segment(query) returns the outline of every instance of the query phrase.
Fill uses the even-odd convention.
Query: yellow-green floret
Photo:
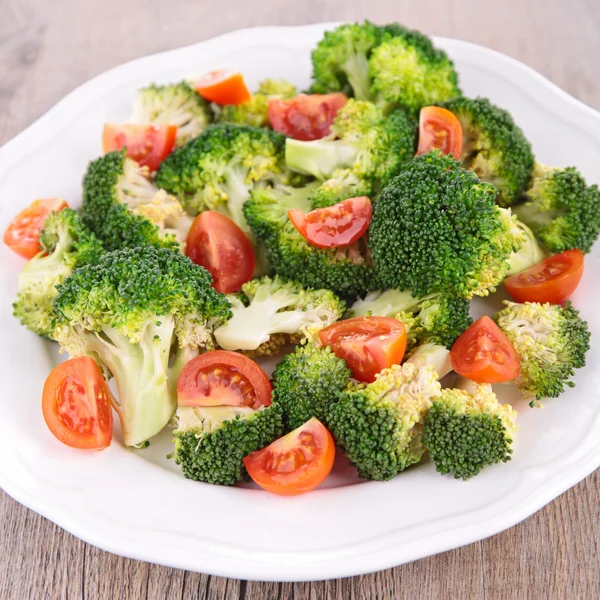
[[[431,365],[419,367],[406,362],[403,366],[396,365],[381,372],[372,384],[351,384],[340,396],[340,400],[332,405],[329,416],[330,429],[334,438],[363,478],[377,480],[389,480],[407,467],[420,461],[425,449],[421,441],[424,421],[432,402],[440,395],[441,389],[436,371]]]

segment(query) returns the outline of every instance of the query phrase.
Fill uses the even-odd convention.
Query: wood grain
[[[480,0],[395,0],[308,0],[292,3],[281,0],[169,0],[101,0],[0,0],[0,142],[5,142],[36,119],[69,91],[100,72],[136,57],[193,43],[233,29],[266,24],[294,25],[331,20],[370,19],[377,22],[398,21],[434,34],[460,38],[489,46],[525,62],[586,103],[600,109],[600,3],[596,0],[510,0],[495,2]],[[415,599],[595,599],[600,597],[600,470],[520,525],[480,543],[375,574],[348,579],[299,584],[241,582],[167,568],[113,556],[84,543],[0,493],[0,599],[92,599],[97,598],[183,600]]]

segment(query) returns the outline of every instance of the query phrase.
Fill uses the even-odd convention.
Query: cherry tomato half
[[[429,106],[421,109],[420,113],[419,134],[419,142],[417,151],[417,155],[425,154],[435,149],[439,149],[444,154],[448,154],[452,153],[455,158],[459,159],[462,152],[463,144],[463,136],[462,127],[457,117],[450,111],[444,108],[433,106]]]
[[[271,402],[272,387],[269,378],[259,365],[249,358],[239,353],[222,350],[216,350],[202,354],[194,358],[184,366],[178,378],[177,387],[178,403],[183,406],[245,406],[257,409],[262,406],[269,406]]]
[[[220,105],[237,105],[249,101],[251,97],[242,75],[237,71],[229,69],[217,69],[206,74],[195,84],[195,88],[198,93],[207,100]]]
[[[173,125],[119,124],[105,124],[103,132],[103,151],[106,153],[126,147],[126,154],[142,166],[146,166],[152,171],[156,171],[161,163],[172,151],[176,142],[177,127]]]
[[[303,425],[263,449],[253,453],[246,457],[243,462],[250,476],[259,486],[267,491],[284,496],[298,495],[312,490],[322,483],[332,470],[335,457],[335,443],[330,433],[318,419],[312,418]]]
[[[42,399],[42,410],[45,421],[52,434],[60,441],[72,448],[101,450],[109,446],[112,439],[113,416],[111,405],[112,397],[101,371],[96,362],[91,357],[78,357],[63,362],[52,370],[44,385]]]
[[[229,217],[214,211],[206,211],[199,214],[195,219],[188,234],[185,253],[195,263],[207,269],[213,277],[213,287],[219,292],[228,294],[239,290],[241,286],[252,278],[255,266],[255,257],[252,245],[245,233]]]
[[[22,257],[28,259],[32,258],[42,250],[39,241],[40,233],[44,227],[45,221],[49,214],[53,212],[57,212],[69,206],[63,198],[53,198],[36,200],[28,207],[15,216],[4,233],[3,241],[9,248]]]
[[[520,374],[520,363],[518,355],[512,344],[502,331],[490,317],[483,316],[472,324],[466,331],[461,334],[452,347],[450,356],[453,370],[457,373],[473,381],[481,383],[494,383],[513,380]]]
[[[345,360],[352,372],[354,378],[363,382],[373,382],[377,374],[384,369],[400,363],[404,355],[406,344],[406,333],[404,325],[398,320],[388,317],[358,317],[337,322],[319,331],[319,337],[323,345],[331,346],[333,352],[339,357]]]
[[[269,120],[273,129],[295,139],[306,141],[321,139],[330,133],[330,127],[339,110],[347,101],[347,97],[341,92],[322,95],[318,94],[302,94],[290,99],[272,99],[269,103],[268,112]]]
[[[537,264],[523,271],[504,280],[504,284],[509,294],[518,302],[532,302],[560,304],[566,301],[574,292],[582,278],[584,267],[584,255],[580,249],[572,249],[549,257]]]
[[[288,211],[288,215],[293,225],[298,231],[310,244],[319,248],[329,248],[349,245],[361,238],[367,231],[372,215],[372,205],[369,197],[364,196],[345,200],[330,207],[314,210],[306,214],[296,209]]]

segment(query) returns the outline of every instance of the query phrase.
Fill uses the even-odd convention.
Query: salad
[[[106,123],[102,135],[104,154],[90,162],[83,178],[81,207],[74,209],[62,198],[38,199],[15,217],[3,235],[5,244],[27,261],[19,275],[14,314],[27,329],[56,343],[70,357],[49,373],[42,396],[42,414],[52,435],[72,448],[102,450],[112,443],[115,412],[127,447],[143,449],[165,428],[172,429],[173,459],[186,478],[201,482],[231,486],[249,477],[265,490],[282,495],[298,495],[319,486],[332,470],[336,453],[344,453],[361,478],[386,481],[429,459],[440,474],[467,480],[491,465],[511,460],[518,412],[497,400],[493,386],[513,380],[534,408],[572,386],[576,370],[584,366],[590,343],[589,327],[569,300],[581,280],[585,260],[600,232],[600,189],[587,183],[576,167],[558,168],[538,163],[524,134],[507,111],[486,99],[463,97],[454,63],[425,35],[396,24],[379,26],[366,21],[327,31],[312,52],[312,83],[303,93],[285,80],[266,79],[251,93],[239,71],[217,69],[197,80],[147,86],[136,93],[127,123]],[[472,321],[469,304],[474,297],[489,297],[502,285],[512,298],[501,311]],[[270,379],[260,365],[263,356],[279,360]]]

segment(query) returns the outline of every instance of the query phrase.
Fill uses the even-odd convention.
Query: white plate
[[[355,481],[342,466],[327,488],[296,498],[279,498],[255,489],[218,487],[185,480],[165,457],[170,448],[168,433],[146,451],[128,451],[117,441],[104,453],[77,452],[57,443],[45,427],[40,410],[40,394],[45,377],[58,359],[54,347],[24,330],[10,314],[21,260],[3,248],[1,252],[0,324],[3,334],[0,346],[0,486],[13,497],[88,542],[114,553],[180,568],[231,577],[270,580],[310,580],[348,576],[383,569],[479,540],[520,522],[600,466],[600,386],[597,341],[588,355],[588,367],[577,372],[577,387],[559,399],[547,401],[543,410],[529,409],[521,399],[514,402],[519,412],[519,430],[513,462],[490,468],[468,483],[437,475],[430,464],[413,468],[390,482],[347,485]],[[100,138],[103,122],[124,120],[129,114],[135,89],[152,81],[166,82],[221,66],[240,67],[252,88],[265,76],[287,77],[303,88],[310,81],[309,51],[330,24],[291,28],[262,28],[239,31],[187,48],[143,58],[109,71],[77,89],[33,125],[0,150],[0,230],[4,230],[11,217],[34,198],[60,195],[76,206],[80,200],[80,182],[88,161],[101,153]],[[481,47],[449,39],[436,40],[455,59],[466,95],[483,94],[510,110],[532,143],[540,161],[558,166],[577,165],[591,181],[600,181],[600,116],[515,60]],[[597,313],[599,246],[587,259],[585,278],[574,300],[590,323],[594,340],[600,340],[600,325]]]

